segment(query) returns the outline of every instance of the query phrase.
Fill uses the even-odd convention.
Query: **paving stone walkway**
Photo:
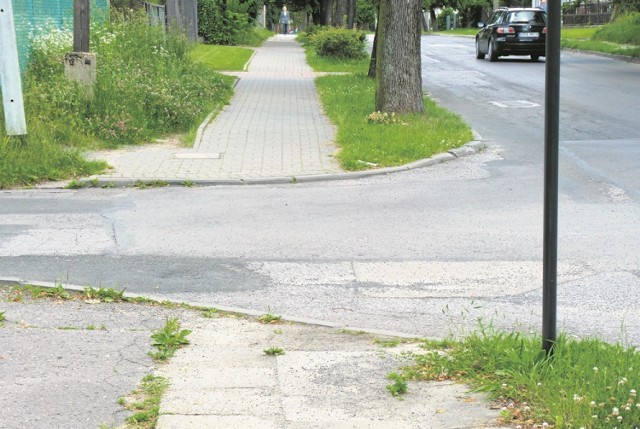
[[[105,160],[115,169],[96,177],[102,181],[116,180],[219,181],[227,179],[231,181],[254,180],[264,178],[285,178],[338,173],[343,172],[332,155],[337,148],[333,143],[335,128],[322,111],[314,82],[316,75],[306,62],[303,48],[290,35],[277,35],[265,42],[262,47],[257,48],[246,72],[233,73],[239,77],[231,103],[215,116],[212,121],[201,126],[193,149],[186,149],[171,141],[153,145],[139,146],[92,154],[92,158]]]

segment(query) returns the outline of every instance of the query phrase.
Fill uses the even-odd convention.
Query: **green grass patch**
[[[438,107],[429,97],[424,99],[426,113],[422,115],[414,114],[392,116],[387,118],[373,113],[375,94],[375,82],[363,74],[321,77],[315,81],[326,112],[332,121],[338,128],[336,139],[341,150],[337,156],[346,170],[361,170],[377,166],[382,167],[401,165],[458,147],[472,140],[473,136],[469,127],[458,116]]]
[[[191,58],[196,62],[203,64],[214,70],[238,71],[242,71],[245,65],[249,60],[253,53],[252,49],[233,46],[209,45],[203,44],[199,44],[194,47],[190,53]]]
[[[634,428],[640,421],[640,401],[636,393],[640,388],[640,353],[636,349],[593,339],[574,340],[561,335],[554,346],[554,355],[549,359],[542,350],[541,338],[526,336],[520,333],[506,333],[483,328],[479,331],[459,341],[448,340],[440,344],[432,341],[424,343],[429,352],[416,357],[416,365],[402,369],[402,375],[413,379],[434,380],[456,380],[470,385],[476,391],[486,392],[491,398],[500,401],[504,406],[501,418],[508,424],[540,427],[544,422],[557,428]]]
[[[75,143],[87,141],[86,137],[70,130],[61,130],[67,127],[54,121],[48,122],[44,117],[28,117],[28,135],[23,137],[7,136],[4,130],[4,116],[0,113],[0,154],[0,190],[18,186],[29,186],[41,181],[54,180],[60,180],[76,176],[87,176],[99,173],[107,167],[106,163],[101,161],[88,161],[84,159],[82,149],[71,146]]]
[[[620,16],[610,23],[598,29],[597,31],[593,36],[593,40],[606,41],[619,44],[640,46],[640,12],[636,12]]]
[[[584,40],[563,40],[561,42],[561,46],[564,48],[588,51],[606,53],[606,54],[626,56],[637,58],[640,57],[640,46],[626,46],[604,41]]]
[[[581,39],[586,40],[591,39],[598,29],[600,27],[592,26],[588,27],[561,27],[561,39]]]

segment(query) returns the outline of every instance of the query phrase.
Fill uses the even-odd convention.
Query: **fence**
[[[166,10],[165,5],[161,5],[149,3],[145,3],[145,9],[149,17],[151,25],[158,26],[166,26]]]
[[[13,0],[13,8],[20,65],[23,70],[27,63],[30,44],[30,36],[54,29],[73,28],[73,0]],[[109,0],[91,0],[91,10],[92,16],[101,13],[108,13],[109,9]]]
[[[605,24],[609,22],[612,14],[612,6],[610,2],[599,2],[593,3],[583,4],[579,6],[569,6],[563,5],[563,25],[574,26]]]
[[[189,40],[196,41],[198,37],[198,23],[197,0],[166,0],[165,5],[161,5],[145,2],[145,8],[149,16],[151,25],[163,25],[167,26],[176,25],[185,33]]]

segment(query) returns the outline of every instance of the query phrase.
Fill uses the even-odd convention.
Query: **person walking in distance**
[[[290,15],[288,11],[287,10],[286,6],[283,6],[282,11],[280,15],[280,21],[282,29],[282,34],[288,34],[290,19]]]

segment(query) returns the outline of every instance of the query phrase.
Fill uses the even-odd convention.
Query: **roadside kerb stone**
[[[396,167],[389,167],[351,172],[323,174],[318,174],[278,177],[248,177],[233,179],[226,178],[222,179],[178,179],[166,178],[157,180],[164,183],[168,186],[184,187],[187,182],[192,186],[218,186],[241,185],[275,185],[344,180],[355,180],[370,177],[385,175],[427,167],[450,161],[475,154],[483,150],[487,146],[481,141],[472,141],[464,146],[420,160]],[[94,180],[95,187],[136,187],[145,180],[115,178],[107,180],[98,177],[88,178],[87,182]],[[57,182],[56,187],[64,188],[69,182]]]

